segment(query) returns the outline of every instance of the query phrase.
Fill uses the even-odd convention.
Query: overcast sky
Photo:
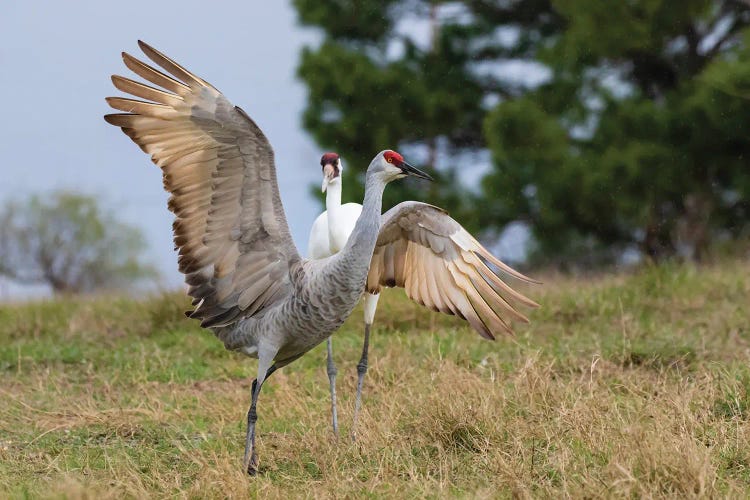
[[[319,157],[321,151],[300,127],[306,92],[294,75],[301,46],[317,43],[317,33],[297,26],[295,11],[287,1],[250,0],[217,2],[186,0],[175,2],[132,0],[118,3],[97,1],[9,1],[0,8],[0,93],[4,98],[0,128],[0,200],[63,188],[97,195],[126,221],[141,227],[147,238],[152,261],[162,270],[167,287],[181,283],[171,240],[171,214],[167,211],[160,170],[120,130],[105,123],[101,116],[110,111],[103,97],[121,94],[113,88],[109,76],[114,73],[132,76],[122,63],[120,51],[141,55],[136,42],[141,38],[208,81],[248,112],[266,133],[275,150],[281,192],[292,232],[301,253],[306,251],[307,232],[321,207],[309,195],[309,184],[319,182]]]

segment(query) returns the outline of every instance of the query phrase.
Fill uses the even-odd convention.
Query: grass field
[[[348,438],[361,336],[359,310],[334,338],[339,371],[340,417],[344,436],[335,442],[330,431],[324,345],[271,377],[259,401],[260,476],[249,479],[241,470],[245,420],[255,362],[226,351],[217,340],[181,315],[187,304],[181,294],[167,294],[144,303],[118,298],[67,300],[0,307],[0,497],[284,497],[379,496],[540,497],[701,497],[750,495],[750,264],[737,260],[704,268],[674,265],[644,269],[634,274],[584,280],[549,276],[544,286],[525,290],[543,306],[531,313],[532,324],[519,326],[517,338],[485,342],[458,320],[429,313],[403,299],[400,291],[385,292],[376,321],[359,440],[352,444]]]

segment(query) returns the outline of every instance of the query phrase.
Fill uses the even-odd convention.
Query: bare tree
[[[117,220],[113,214],[101,210],[95,198],[78,194],[59,192],[44,196],[35,196],[24,202],[9,202],[0,211],[0,275],[24,284],[48,284],[55,293],[80,293],[103,289],[125,288],[143,279],[156,276],[156,271],[141,260],[145,241],[140,231]]]

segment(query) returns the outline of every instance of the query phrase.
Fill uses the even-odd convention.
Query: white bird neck
[[[337,234],[336,231],[343,226],[343,214],[341,208],[342,184],[341,177],[339,180],[327,186],[326,195],[326,206],[328,222],[328,232],[329,242],[335,243]],[[335,250],[340,250],[340,247]]]
[[[342,180],[340,176],[337,182],[329,183],[326,189],[326,208],[329,212],[334,211],[341,206],[342,186]]]

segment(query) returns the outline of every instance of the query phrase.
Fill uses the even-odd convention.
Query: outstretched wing
[[[121,76],[111,77],[115,87],[142,100],[118,97],[106,98],[110,106],[125,113],[105,115],[105,121],[117,126],[147,153],[162,170],[165,189],[171,194],[168,207],[175,214],[174,241],[179,253],[179,270],[185,274],[195,309],[189,316],[200,319],[203,326],[224,326],[261,311],[289,292],[289,269],[300,258],[291,238],[279,194],[272,148],[261,130],[245,112],[236,107],[211,85],[140,40],[138,45],[148,57],[171,76],[125,53],[123,57],[126,66],[156,88]]]
[[[527,282],[536,282],[514,270],[497,259],[442,209],[420,202],[403,202],[382,215],[382,224],[367,279],[367,291],[378,294],[381,286],[404,288],[409,298],[431,309],[448,314],[454,314],[468,321],[479,334],[488,339],[494,339],[494,332],[503,331],[513,334],[509,319],[528,322],[527,318],[515,309],[511,302],[516,302],[532,307],[539,305],[509,287],[485,262],[489,262],[511,276]]]

